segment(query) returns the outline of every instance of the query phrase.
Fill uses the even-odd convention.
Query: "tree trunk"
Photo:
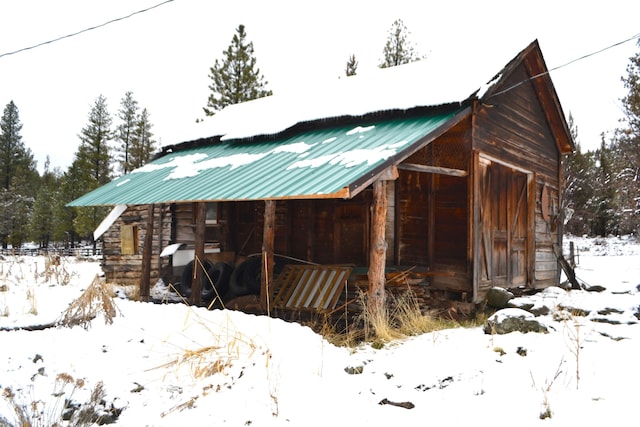
[[[386,253],[385,226],[387,212],[386,181],[378,180],[373,185],[373,205],[371,235],[370,256],[368,275],[369,286],[368,289],[368,304],[369,312],[374,319],[383,314],[385,302],[385,275]]]

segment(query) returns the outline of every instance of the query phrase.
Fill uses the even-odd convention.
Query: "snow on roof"
[[[498,65],[479,56],[482,52],[475,52],[476,58],[471,55],[440,55],[434,53],[424,60],[392,68],[366,70],[355,76],[326,80],[318,80],[286,89],[271,96],[229,106],[186,131],[184,142],[214,136],[221,136],[223,140],[241,139],[261,135],[271,135],[279,133],[299,123],[328,118],[348,116],[359,116],[380,111],[404,110],[422,106],[435,106],[462,102],[475,95],[480,97],[495,80],[491,80],[503,67],[506,62]]]

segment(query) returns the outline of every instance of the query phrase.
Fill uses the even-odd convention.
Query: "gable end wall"
[[[533,173],[535,182],[534,209],[535,254],[532,258],[534,264],[531,272],[533,276],[529,278],[529,286],[540,288],[559,284],[560,273],[553,250],[553,244],[561,244],[560,224],[542,216],[543,191],[550,197],[545,198],[550,211],[558,211],[560,203],[560,154],[532,83],[518,84],[527,80],[529,76],[524,67],[520,65],[503,85],[504,88],[515,87],[510,90],[487,100],[487,103],[479,105],[475,119],[473,145],[474,150],[514,166]]]

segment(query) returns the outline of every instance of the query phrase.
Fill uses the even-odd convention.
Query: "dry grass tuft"
[[[372,313],[367,302],[366,293],[360,292],[358,305],[363,308],[362,312],[351,322],[343,327],[339,323],[331,324],[326,319],[321,323],[317,323],[315,327],[309,325],[317,331],[328,341],[337,346],[356,347],[361,341],[367,341],[380,348],[387,342],[408,337],[441,330],[462,327],[474,327],[484,323],[482,317],[472,319],[458,320],[445,311],[422,311],[419,300],[409,288],[401,293],[388,293],[384,307],[376,313]]]
[[[329,343],[341,347],[355,348],[364,338],[362,328],[352,327],[346,321],[343,327],[342,322],[330,323],[326,317],[320,321],[316,320],[317,324],[312,322],[306,325],[310,327],[316,331],[326,339]]]
[[[88,330],[91,321],[101,313],[105,319],[105,323],[110,324],[113,322],[113,318],[117,315],[117,309],[111,297],[109,290],[98,276],[96,275],[89,287],[84,291],[82,295],[72,302],[68,308],[63,312],[58,324],[66,327],[70,327],[78,325]]]
[[[70,283],[72,275],[67,268],[67,263],[65,258],[58,255],[48,255],[45,259],[43,276],[45,281],[45,283],[54,282],[60,285],[67,285]]]
[[[73,393],[84,386],[84,380],[80,379],[76,380],[70,375],[66,373],[59,373],[56,377],[51,400],[35,400],[28,390],[32,389],[33,385],[15,390],[6,386],[2,391],[2,396],[11,412],[10,416],[14,421],[14,425],[0,415],[0,426],[41,427],[59,427],[63,426],[86,427],[94,423],[88,419],[80,417],[69,411],[73,404]],[[77,405],[87,411],[95,414],[101,402],[93,399],[96,390],[103,391],[101,382],[92,393],[92,400],[82,405]],[[66,389],[70,384],[72,388],[68,393]],[[91,419],[96,421],[96,416]],[[70,416],[65,417],[66,413]]]
[[[6,288],[5,287],[3,291],[1,287],[0,289],[0,317],[9,317],[10,313],[10,311],[9,304],[7,304],[5,292],[6,292]]]
[[[37,315],[38,314],[36,298],[35,294],[35,290],[31,286],[29,289],[28,287],[26,294],[26,298],[29,304],[29,308],[28,313],[33,315]]]
[[[241,333],[232,329],[230,324],[222,325],[221,330],[216,331],[210,328],[209,325],[202,320],[198,319],[199,324],[209,331],[210,336],[215,338],[217,342],[213,345],[202,347],[195,349],[185,349],[173,360],[158,367],[159,368],[187,369],[194,378],[203,378],[219,374],[225,374],[228,368],[232,367],[234,362],[243,355],[249,358],[253,356],[258,347],[252,340]],[[189,310],[189,316],[198,316],[191,310]]]

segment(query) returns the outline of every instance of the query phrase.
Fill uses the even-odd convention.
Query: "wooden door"
[[[479,283],[480,287],[500,286],[509,288],[526,284],[528,280],[527,268],[528,234],[528,174],[497,163],[482,159],[479,166],[479,234]]]

